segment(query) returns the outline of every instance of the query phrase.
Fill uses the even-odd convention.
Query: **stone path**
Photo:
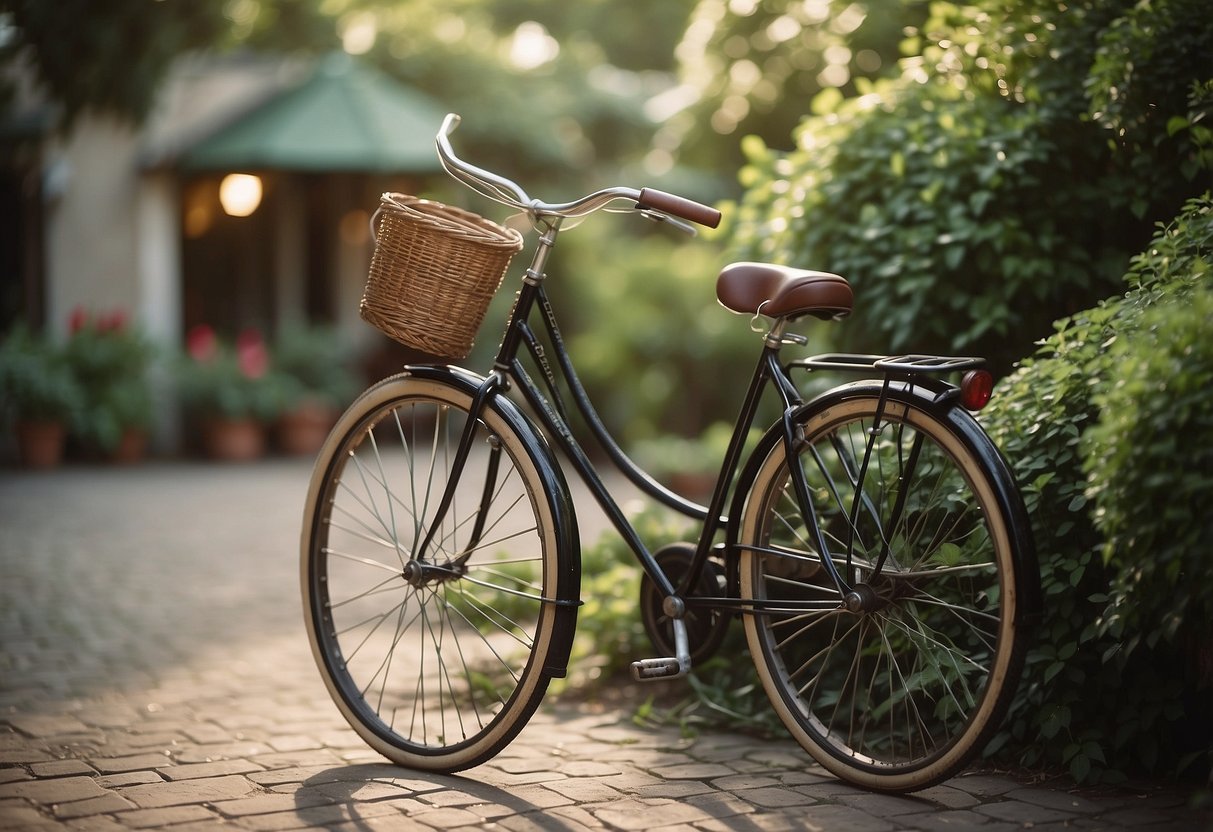
[[[674,730],[634,726],[630,710],[549,698],[529,727],[497,759],[457,776],[427,775],[391,766],[361,744],[327,697],[310,656],[298,603],[297,538],[309,463],[277,461],[242,468],[162,463],[126,469],[80,467],[45,473],[0,470],[0,830],[298,829],[704,830],[937,830],[1088,829],[1213,830],[1211,815],[1186,808],[1182,793],[1157,786],[1092,796],[989,774],[970,774],[909,798],[874,795],[842,784],[815,767],[794,745],[711,731],[686,740]]]

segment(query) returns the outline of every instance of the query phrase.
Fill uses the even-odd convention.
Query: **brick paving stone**
[[[739,796],[725,791],[693,796],[686,799],[687,804],[701,810],[711,817],[716,819],[750,814],[756,811],[754,806]]]
[[[39,739],[50,739],[74,735],[90,733],[91,728],[73,716],[59,716],[17,715],[6,718],[7,722],[23,733]]]
[[[696,795],[711,793],[715,791],[713,787],[706,783],[696,780],[679,780],[677,781],[662,781],[630,790],[636,797],[644,799],[667,799],[680,800]]]
[[[117,757],[91,756],[87,759],[98,772],[105,774],[119,773],[141,770],[153,770],[164,766],[168,756],[157,752],[137,755]]]
[[[576,778],[574,779],[564,779],[545,783],[544,787],[564,796],[578,803],[587,803],[618,800],[621,796],[620,792],[592,778]]]
[[[430,811],[408,816],[410,820],[414,820],[423,826],[435,829],[446,829],[465,826],[472,827],[480,825],[480,818],[474,813],[462,808],[448,807],[450,808],[437,808]]]
[[[757,806],[770,809],[775,808],[803,806],[817,802],[815,798],[797,790],[780,787],[764,787],[737,791],[735,794],[742,799]]]
[[[243,797],[257,790],[257,786],[242,776],[232,775],[205,779],[132,786],[119,790],[120,794],[142,808],[152,808],[227,800]]]
[[[268,814],[332,804],[336,801],[316,790],[312,790],[305,794],[259,794],[239,799],[214,801],[209,805],[222,816],[233,818],[264,814]]]
[[[772,777],[764,775],[742,774],[735,774],[714,779],[710,781],[711,787],[725,791],[738,790],[778,785],[778,781]]]
[[[891,821],[877,817],[852,807],[833,805],[817,805],[803,810],[802,817],[811,824],[813,829],[828,830],[845,830],[845,832],[885,832],[903,828],[901,821]]]
[[[99,776],[94,778],[98,785],[103,788],[110,789],[126,786],[163,782],[163,778],[153,770],[126,772]]]
[[[15,748],[17,749],[0,750],[0,765],[14,765],[25,764],[43,761],[49,761],[55,759],[51,754],[40,749],[30,748]]]
[[[35,808],[22,801],[14,805],[5,805],[9,801],[0,801],[0,829],[8,829],[23,830],[45,822],[49,822],[45,816]]]
[[[91,777],[75,776],[43,780],[18,781],[0,785],[0,798],[19,797],[43,804],[50,804],[83,800],[104,796],[110,792],[100,787]]]
[[[545,809],[569,804],[574,802],[570,799],[539,785],[529,785],[510,790],[511,795],[518,801],[538,809]]]
[[[134,808],[134,804],[115,793],[110,792],[100,796],[83,800],[56,804],[53,808],[55,816],[59,818],[81,818],[123,811]]]
[[[1022,825],[1006,822],[994,821],[988,817],[969,810],[960,809],[916,815],[903,816],[897,820],[906,827],[927,832],[966,832],[977,829],[983,832],[1010,832],[1023,829]]]
[[[1042,824],[1073,819],[1075,814],[1012,800],[1008,800],[995,803],[988,803],[974,808],[975,812],[1000,820],[1004,820],[1022,824],[1040,825]]]
[[[600,821],[610,827],[625,830],[646,830],[678,824],[693,824],[710,818],[709,814],[698,808],[685,803],[672,801],[632,801],[626,800],[609,807],[600,808],[592,813]]]
[[[871,814],[889,818],[898,818],[903,815],[931,811],[935,808],[931,803],[915,795],[904,796],[864,793],[866,794],[847,794],[839,797],[839,802]]]
[[[17,767],[0,768],[0,784],[22,780],[28,780],[34,776],[23,768]]]
[[[304,808],[290,811],[241,817],[235,822],[238,827],[256,832],[276,832],[282,830],[306,828],[325,829],[334,829],[347,822],[361,824],[378,817],[400,818],[400,810],[387,803],[370,803],[366,804],[331,804]]]
[[[253,741],[244,741],[232,743],[199,745],[195,747],[180,750],[174,756],[177,761],[184,764],[206,763],[225,760],[240,759],[271,753],[273,750],[267,744]]]
[[[670,779],[686,779],[709,780],[729,775],[734,773],[730,768],[718,764],[693,762],[685,764],[647,768],[655,776]]]
[[[244,759],[234,759],[184,765],[172,765],[155,769],[164,779],[172,781],[214,777],[222,775],[244,774],[263,771],[263,767]]]
[[[951,779],[947,785],[980,797],[1000,796],[1020,787],[1019,783],[1007,777],[977,774],[979,775],[964,775]]]
[[[159,829],[167,826],[215,819],[216,815],[206,807],[195,805],[187,805],[156,809],[140,809],[121,813],[121,824],[136,829]]]
[[[34,776],[49,778],[76,775],[91,775],[96,774],[95,770],[85,762],[78,760],[70,759],[31,764],[30,770]]]
[[[972,794],[945,784],[920,791],[915,793],[916,797],[928,800],[937,805],[953,809],[962,809],[971,807],[980,803],[979,799]]]
[[[1082,815],[1090,815],[1111,808],[1109,801],[1095,801],[1082,796],[1061,791],[1038,788],[1016,789],[1005,793],[1004,797],[1010,800],[1019,800],[1036,805]]]

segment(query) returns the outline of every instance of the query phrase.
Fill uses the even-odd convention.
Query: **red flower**
[[[73,310],[69,318],[69,328],[72,335],[77,334],[87,326],[88,322],[88,314],[84,307],[78,305]]]
[[[97,328],[99,332],[121,332],[126,328],[127,322],[127,315],[123,310],[119,309],[113,311],[109,314],[98,319]]]
[[[218,342],[214,330],[206,324],[200,324],[193,327],[187,335],[187,353],[196,361],[205,363],[214,359],[218,352]]]
[[[238,336],[236,344],[238,364],[241,372],[247,379],[258,379],[265,375],[269,367],[269,356],[265,345],[260,335],[256,330],[246,329]]]

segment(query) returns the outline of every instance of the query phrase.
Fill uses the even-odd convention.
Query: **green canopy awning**
[[[282,93],[188,148],[179,158],[182,168],[197,170],[258,170],[271,169],[311,172],[368,172],[385,173],[430,172],[439,167],[433,139],[446,112],[425,96],[342,53],[327,57],[303,83]]]

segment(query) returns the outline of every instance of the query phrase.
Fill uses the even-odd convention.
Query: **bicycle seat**
[[[726,266],[720,273],[717,284],[718,301],[727,308],[737,313],[755,313],[774,318],[794,318],[804,315],[811,315],[823,319],[840,318],[852,312],[853,294],[848,282],[843,277],[828,273],[757,262],[738,262]]]

